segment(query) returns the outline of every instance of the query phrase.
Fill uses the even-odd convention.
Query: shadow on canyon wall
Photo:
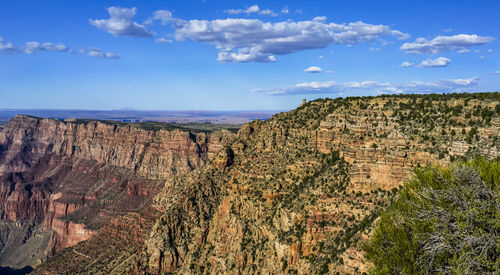
[[[26,266],[20,269],[15,269],[10,267],[6,267],[0,266],[0,274],[11,275],[22,275],[27,274],[34,270],[33,267],[29,266]]]

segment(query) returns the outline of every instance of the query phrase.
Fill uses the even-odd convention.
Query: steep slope
[[[63,121],[22,116],[15,116],[0,133],[0,214],[2,221],[0,225],[1,239],[0,264],[19,268],[25,265],[36,265],[40,260],[66,247],[72,246],[95,235],[98,229],[108,224],[112,219],[133,211],[138,211],[149,205],[153,196],[163,188],[163,181],[171,176],[184,173],[202,166],[221,148],[225,133],[210,135],[204,133],[194,134],[178,130],[145,130],[135,125],[117,124],[93,121]]]
[[[369,265],[364,259],[360,244],[365,241],[379,209],[384,207],[391,201],[393,193],[411,173],[412,167],[429,163],[446,162],[458,157],[481,154],[491,158],[498,157],[500,122],[500,93],[477,94],[384,96],[372,98],[353,98],[312,101],[291,112],[279,114],[264,122],[258,120],[243,126],[235,137],[208,164],[192,172],[169,178],[147,213],[157,213],[158,217],[147,234],[143,232],[145,244],[142,250],[136,246],[125,257],[119,256],[120,262],[99,260],[113,258],[108,251],[97,251],[91,255],[72,253],[67,248],[37,269],[35,273],[50,273],[71,272],[153,274],[169,272],[186,273],[323,273],[327,272],[358,273],[366,271]],[[95,246],[96,239],[92,238],[73,247],[79,251]]]

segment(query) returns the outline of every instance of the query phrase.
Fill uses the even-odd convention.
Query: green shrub
[[[446,167],[428,167],[416,169],[413,178],[405,184],[394,201],[381,217],[368,244],[364,246],[366,258],[375,265],[371,273],[378,274],[493,274],[500,269],[499,261],[500,247],[499,243],[500,217],[500,161],[487,161],[481,158],[469,161],[455,164]]]

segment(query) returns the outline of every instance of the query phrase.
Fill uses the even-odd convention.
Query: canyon
[[[1,243],[0,264],[18,268],[28,265],[35,266],[46,258],[63,249],[74,245],[93,236],[113,219],[133,211],[139,211],[150,204],[153,196],[163,188],[163,180],[198,168],[210,159],[221,147],[228,132],[211,135],[204,133],[191,133],[179,130],[169,130],[148,131],[129,125],[95,121],[89,121],[44,119],[20,115],[12,119],[0,133],[0,208],[2,221],[0,225]]]
[[[258,120],[245,124],[235,133],[226,130],[203,132],[145,127],[144,125],[82,120],[65,121],[16,115],[0,132],[0,156],[1,264],[17,268],[27,265],[35,267],[34,274],[86,273],[99,274],[162,274],[171,272],[180,274],[219,273],[360,274],[369,270],[371,264],[365,260],[362,245],[369,237],[379,211],[391,203],[398,189],[418,166],[446,163],[479,155],[491,159],[500,157],[500,93],[405,95],[353,98],[319,99],[306,103],[294,110],[277,114],[265,121]]]

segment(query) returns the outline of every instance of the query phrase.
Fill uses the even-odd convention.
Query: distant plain
[[[157,122],[180,123],[202,123],[225,124],[241,124],[258,119],[264,120],[281,111],[274,110],[258,111],[202,111],[196,110],[178,111],[156,110],[79,110],[49,109],[0,109],[0,124],[5,124],[16,115],[20,114],[46,118],[67,119],[71,118],[101,120],[107,120],[123,122]]]

